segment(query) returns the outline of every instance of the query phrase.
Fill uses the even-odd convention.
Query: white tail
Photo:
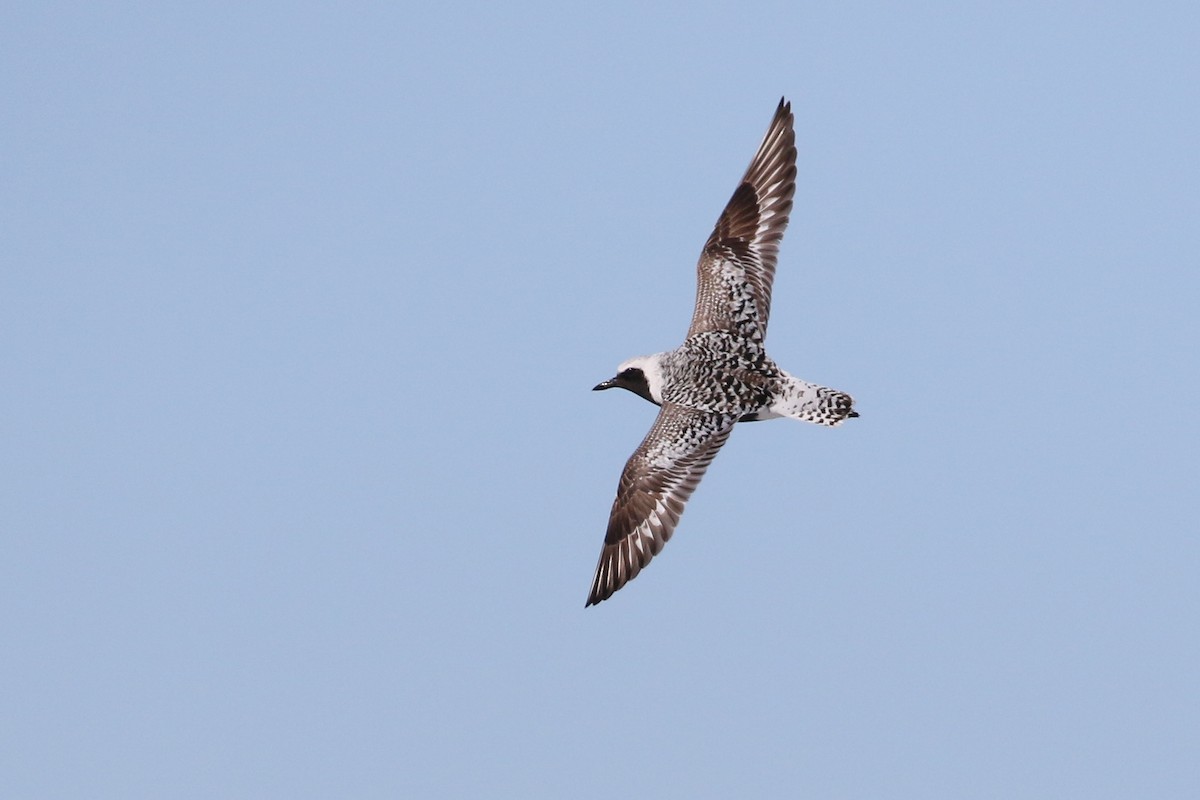
[[[787,417],[829,426],[836,426],[848,418],[860,416],[853,409],[853,398],[849,395],[827,387],[819,386],[785,374],[782,389],[774,403],[770,406],[766,415],[760,412],[759,419],[774,417]]]

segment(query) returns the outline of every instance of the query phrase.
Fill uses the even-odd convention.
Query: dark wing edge
[[[735,417],[698,411],[667,403],[663,407],[650,431],[624,467],[610,514],[605,540],[585,607],[602,602],[636,577],[671,537],[688,501],[716,454],[728,438],[736,421]],[[668,463],[663,464],[664,450],[677,442],[679,453]]]
[[[794,120],[790,104],[782,98],[767,132],[741,182],[724,209],[704,247],[697,266],[697,295],[694,313],[688,335],[711,330],[726,330],[763,339],[770,313],[771,295],[780,242],[787,226],[795,192],[796,156]],[[749,298],[736,294],[740,286],[748,287]],[[747,300],[753,303],[754,309],[746,309]]]

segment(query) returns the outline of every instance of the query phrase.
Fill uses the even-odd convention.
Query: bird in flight
[[[586,606],[604,601],[640,573],[671,537],[686,503],[736,423],[787,417],[833,427],[857,415],[850,395],[801,380],[780,369],[767,354],[764,345],[779,245],[789,218],[795,187],[797,151],[790,103],[781,100],[762,143],[704,245],[697,267],[697,292],[693,317],[684,343],[674,350],[632,358],[620,365],[616,374],[593,389],[624,388],[661,407],[655,423],[623,469],[610,515],[605,540]]]

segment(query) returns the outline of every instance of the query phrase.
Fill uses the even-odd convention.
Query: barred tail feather
[[[789,375],[778,398],[769,408],[770,415],[788,417],[828,426],[835,426],[850,418],[860,416],[853,408],[853,398],[848,394],[829,388],[807,382]]]

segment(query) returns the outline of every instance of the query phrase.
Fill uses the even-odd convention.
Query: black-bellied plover
[[[617,375],[597,385],[594,390],[622,387],[661,407],[655,423],[622,472],[587,605],[602,602],[639,574],[672,535],[687,501],[736,423],[786,417],[832,426],[857,415],[850,395],[801,380],[781,370],[766,353],[764,344],[779,244],[788,222],[795,186],[797,152],[790,104],[781,100],[762,144],[704,246],[697,268],[697,300],[685,342],[675,350],[630,359],[619,366]]]

